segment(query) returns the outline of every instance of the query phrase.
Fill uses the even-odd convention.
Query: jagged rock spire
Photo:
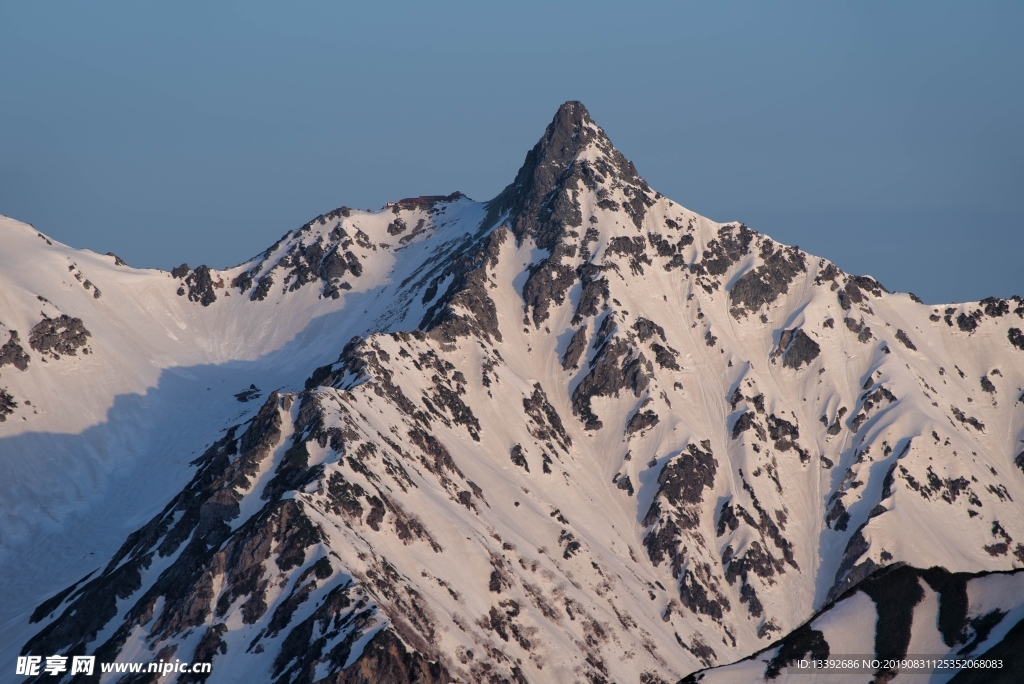
[[[552,249],[564,226],[579,227],[583,220],[574,192],[577,179],[594,189],[609,176],[620,178],[626,183],[649,189],[636,172],[635,167],[616,150],[602,129],[594,123],[584,105],[577,101],[569,101],[561,105],[539,141],[528,154],[514,181],[489,203],[491,211],[498,215],[507,214],[510,228],[518,241],[531,236],[542,249]],[[593,146],[608,163],[596,165],[576,164],[582,153]]]

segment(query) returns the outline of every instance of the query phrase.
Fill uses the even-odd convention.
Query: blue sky
[[[1024,9],[1020,2],[696,3],[320,3],[300,2],[7,2],[0,4],[0,211],[72,245],[117,253],[136,266],[233,265],[259,252],[289,229],[339,205],[374,209],[400,197],[461,191],[478,200],[489,199],[507,184],[561,102],[578,98],[653,187],[713,220],[742,220],[753,228],[832,260],[848,271],[875,275],[890,289],[914,292],[930,303],[1024,294]]]

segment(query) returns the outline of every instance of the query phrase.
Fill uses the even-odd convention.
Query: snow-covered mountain
[[[289,233],[262,254],[233,269],[134,270],[116,257],[68,248],[13,220],[0,219],[0,479],[4,656],[89,653],[108,661],[213,660],[211,682],[703,682],[808,681],[784,668],[811,655],[1020,653],[1024,609],[1024,301],[1020,297],[934,307],[738,224],[710,222],[652,190],[577,102],[563,104],[509,187],[488,203],[455,195],[401,200],[373,213],[341,207]]]

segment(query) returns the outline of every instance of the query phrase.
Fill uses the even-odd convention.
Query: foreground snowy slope
[[[96,653],[110,660],[213,659],[212,681],[668,681],[763,652],[731,667],[694,674],[712,681],[751,681],[768,676],[771,663],[830,644],[832,653],[870,652],[876,643],[871,587],[904,563],[933,612],[938,604],[934,567],[964,578],[968,604],[954,630],[900,648],[985,649],[1004,637],[1024,607],[1016,569],[1024,567],[1024,370],[1024,302],[1018,298],[933,308],[738,224],[716,224],[649,189],[578,102],[565,104],[506,191],[486,204],[460,197],[406,199],[375,213],[338,209],[293,232],[257,258],[228,271],[138,272],[106,258],[53,245],[24,225],[2,225],[24,256],[12,260],[0,319],[13,336],[0,379],[12,400],[0,447],[14,486],[4,493],[7,535],[33,527],[32,505],[57,522],[54,540],[75,527],[68,510],[139,516],[155,503],[167,505],[121,544],[85,566],[45,555],[34,567],[82,580],[37,608],[10,612],[8,633],[25,653]],[[124,500],[104,472],[116,467],[160,474]],[[79,477],[62,478],[53,468],[88,474],[103,497],[84,503]],[[40,325],[75,355],[27,342]],[[975,621],[995,609],[1005,614],[983,637]],[[141,400],[120,419],[117,403],[160,394],[158,408]],[[857,604],[840,628],[818,629],[837,612]],[[1013,590],[987,590],[987,572],[999,572]],[[119,443],[156,435],[160,444],[136,450]],[[59,496],[51,503],[32,499],[48,487]],[[174,381],[183,372],[208,390]],[[14,458],[15,443],[35,460]]]

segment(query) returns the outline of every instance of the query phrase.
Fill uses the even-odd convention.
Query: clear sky
[[[38,2],[0,1],[0,210],[76,247],[115,252],[136,266],[234,265],[263,250],[289,229],[339,205],[374,209],[400,197],[461,191],[478,200],[489,199],[509,182],[561,102],[578,98],[655,189],[715,221],[740,220],[758,230],[933,303],[1024,292],[1024,2],[473,2],[459,3],[215,2]]]

